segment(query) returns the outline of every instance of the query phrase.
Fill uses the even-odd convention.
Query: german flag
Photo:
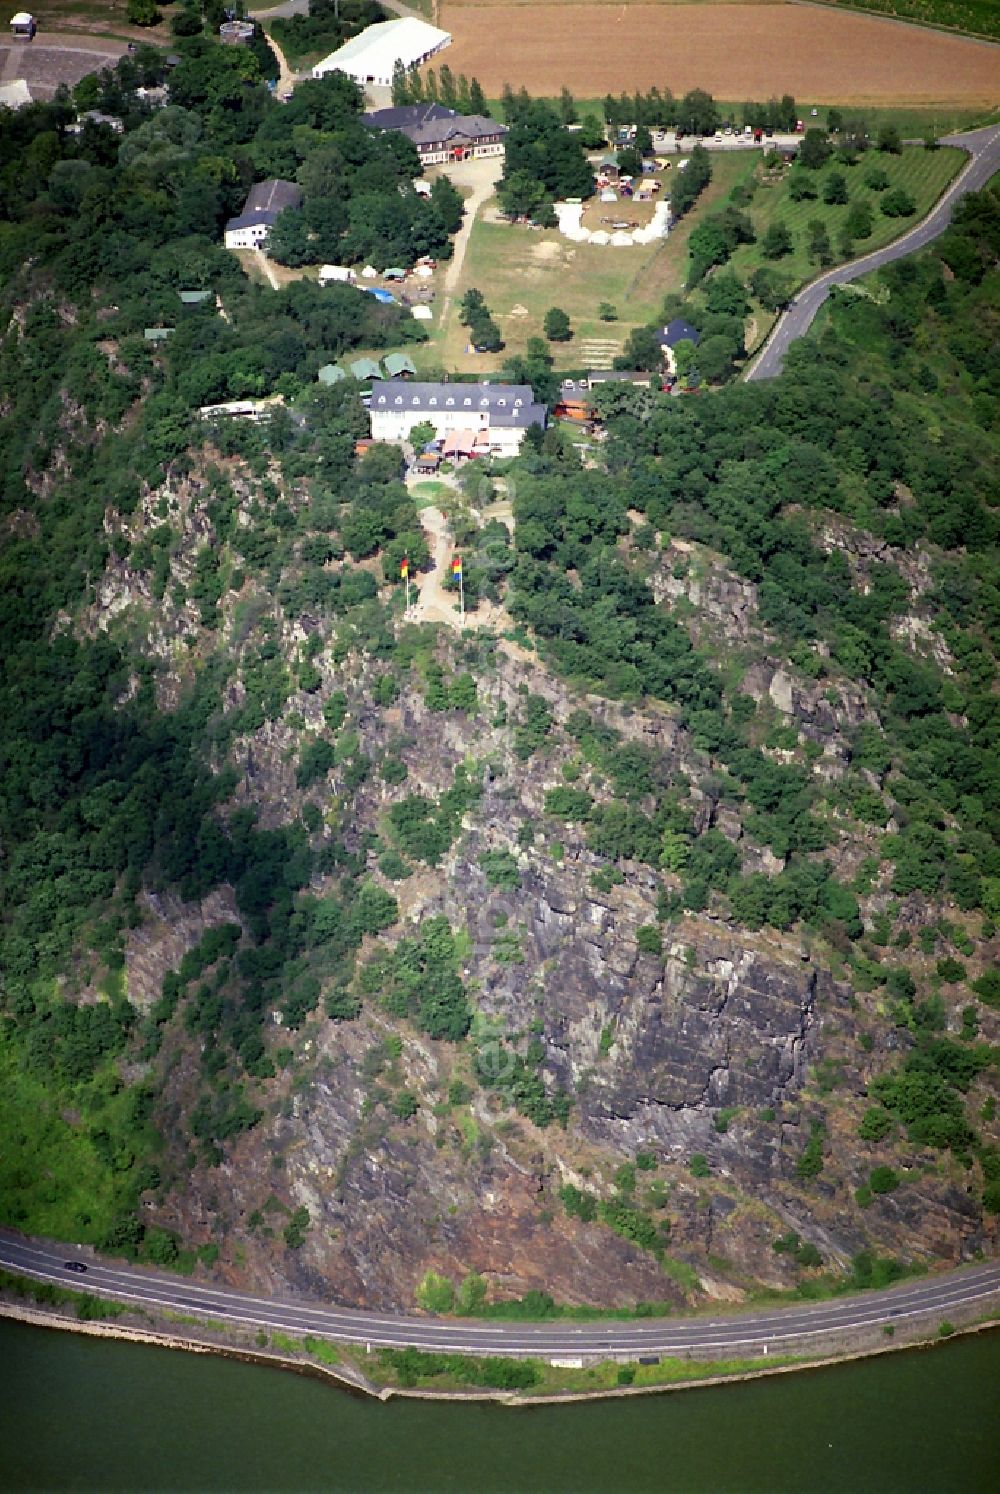
[[[454,580],[461,581],[462,577],[462,564],[461,557],[457,554],[453,557],[452,564],[452,575]]]
[[[400,578],[407,581],[409,574],[409,560],[405,555],[400,564]]]

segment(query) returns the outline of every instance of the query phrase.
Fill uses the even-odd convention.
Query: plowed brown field
[[[453,72],[477,77],[488,94],[498,96],[505,82],[537,94],[553,94],[564,85],[581,98],[667,85],[676,95],[701,86],[723,100],[761,99],[787,92],[812,103],[937,105],[942,104],[992,105],[1000,102],[1000,47],[874,17],[797,4],[630,5],[568,2],[472,4],[443,0],[438,21],[455,39],[444,55]]]

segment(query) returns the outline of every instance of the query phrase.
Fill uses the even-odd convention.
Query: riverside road
[[[793,1352],[796,1339],[814,1340],[819,1335],[840,1335],[875,1325],[901,1325],[907,1320],[946,1315],[961,1307],[980,1304],[985,1313],[990,1300],[1000,1298],[1000,1262],[976,1264],[871,1293],[859,1294],[821,1303],[804,1304],[710,1318],[609,1320],[579,1323],[567,1320],[543,1323],[411,1317],[249,1295],[226,1287],[158,1273],[136,1266],[104,1263],[88,1249],[28,1239],[0,1230],[0,1266],[20,1274],[138,1306],[205,1315],[212,1319],[378,1347],[414,1346],[422,1350],[557,1358],[592,1356],[678,1355],[693,1350],[710,1355],[760,1355],[776,1343]],[[66,1270],[70,1260],[86,1264],[86,1274]]]
[[[917,251],[942,234],[949,225],[956,202],[966,193],[980,190],[1000,168],[1000,127],[991,127],[943,137],[940,144],[959,147],[969,152],[970,159],[927,216],[901,237],[883,248],[825,273],[809,284],[782,315],[764,349],[746,373],[745,380],[749,382],[775,377],[780,373],[788,347],[808,330],[833,286],[850,282],[897,259]]]

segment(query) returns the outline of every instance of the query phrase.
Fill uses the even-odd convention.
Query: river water
[[[0,1320],[0,1489],[76,1489],[422,1491],[485,1494],[489,1491],[623,1491],[666,1491],[670,1494],[809,1494],[835,1490],[837,1494],[975,1494],[1000,1488],[1000,1332],[829,1369],[743,1384],[612,1402],[526,1409],[419,1402],[377,1403],[318,1381],[267,1367],[61,1333]]]

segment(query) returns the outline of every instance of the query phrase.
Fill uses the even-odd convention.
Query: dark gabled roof
[[[534,402],[510,410],[490,411],[490,426],[504,428],[525,428],[536,424],[544,426],[546,422],[547,408],[539,403]]]
[[[489,117],[476,115],[462,115],[441,105],[424,104],[374,111],[363,116],[364,121],[369,127],[381,130],[398,130],[419,147],[444,144],[451,140],[467,140],[471,142],[484,137],[506,134],[506,127]]]
[[[416,127],[435,121],[456,117],[456,112],[439,103],[425,102],[419,104],[388,108],[367,112],[362,117],[364,123],[371,128],[382,130],[402,130]]]
[[[225,226],[227,232],[247,227],[260,225],[273,226],[279,216],[277,212],[257,211],[255,212],[245,212],[238,217],[228,220]]]
[[[486,116],[460,116],[453,119],[432,122],[403,132],[417,147],[424,146],[443,145],[464,140],[471,142],[487,137],[506,134],[506,126]]]
[[[700,334],[690,322],[682,318],[672,319],[657,337],[661,345],[673,348],[680,340],[687,340],[697,345],[700,340]]]
[[[296,208],[300,206],[303,198],[302,190],[296,183],[280,179],[269,179],[252,185],[243,208],[243,216],[255,213],[270,213],[276,215],[288,207]]]
[[[520,413],[530,408],[544,413],[544,407],[536,405],[532,388],[527,385],[428,382],[388,379],[373,384],[371,406],[372,410],[425,410],[430,413],[440,410],[460,411],[472,418],[479,414],[488,414],[491,423],[521,424],[534,422],[522,420]]]
[[[281,212],[287,208],[299,208],[303,197],[302,189],[295,183],[280,179],[269,179],[253,185],[248,195],[241,214],[226,223],[226,232],[250,226],[260,225],[273,226]]]

